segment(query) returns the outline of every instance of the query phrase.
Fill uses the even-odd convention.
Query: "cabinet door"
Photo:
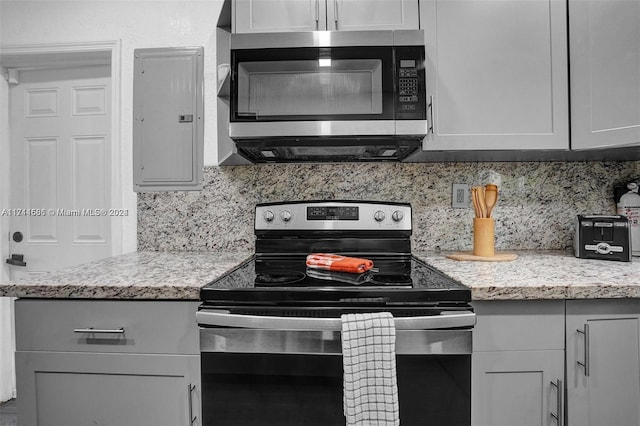
[[[145,191],[202,190],[204,109],[203,96],[203,48],[136,49],[134,64],[134,124],[133,143],[134,191]]]
[[[199,356],[186,355],[94,354],[51,352],[33,352],[17,351],[16,356],[16,365],[19,394],[17,401],[18,425],[80,426],[93,424],[130,426],[135,425],[175,426],[180,425],[191,426],[200,425],[200,373]]]
[[[431,112],[434,133],[425,138],[423,146],[424,150],[479,150],[568,149],[568,93],[566,4],[563,0],[501,1],[479,0],[424,0],[420,5],[421,26],[425,29],[427,60],[428,89],[433,99]]]
[[[596,1],[590,0],[569,0],[570,38],[571,101],[571,124],[572,138],[571,145],[573,149],[595,148],[630,145],[640,145],[640,2],[625,0]]]
[[[327,29],[332,30],[384,30],[407,29],[419,29],[419,13],[418,0],[327,0]]]
[[[564,350],[553,350],[549,351],[507,351],[474,353],[472,357],[472,426],[555,426],[563,423],[558,421],[558,417],[562,418],[563,407]]]
[[[567,301],[566,337],[567,341],[567,397],[568,425],[583,426],[617,426],[640,425],[640,300],[622,300],[595,300]]]
[[[322,30],[326,28],[326,11],[325,0],[236,0],[233,4],[233,32],[238,33],[299,31],[311,31]]]

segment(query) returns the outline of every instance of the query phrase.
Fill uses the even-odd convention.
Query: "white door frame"
[[[120,111],[121,101],[121,40],[82,43],[0,46],[0,58],[1,72],[10,85],[19,82],[19,69],[49,68],[63,65],[68,66],[78,66],[111,64],[111,139],[111,185],[110,208],[119,209],[124,207],[121,165],[122,164]],[[118,255],[123,253],[123,221],[132,219],[136,217],[135,212],[130,212],[128,217],[112,217],[111,222],[111,255]],[[0,152],[10,152],[10,140],[4,140],[0,139]],[[2,264],[9,253],[2,253]],[[9,185],[4,187],[9,190],[11,177],[9,175]],[[4,239],[7,234],[3,232],[0,238]],[[5,194],[5,199],[9,199],[9,194]],[[2,191],[0,187],[0,197]]]

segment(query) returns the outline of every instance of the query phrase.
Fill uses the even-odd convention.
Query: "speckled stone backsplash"
[[[139,193],[138,198],[138,250],[175,251],[190,251],[253,250],[253,216],[255,203],[292,200],[339,199],[408,202],[413,206],[413,228],[412,245],[414,250],[467,250],[472,248],[472,209],[455,209],[451,207],[451,183],[481,184],[496,183],[500,189],[499,200],[493,212],[497,249],[567,249],[573,246],[574,218],[579,213],[614,214],[613,186],[640,177],[640,161],[629,162],[584,162],[444,163],[389,163],[301,164],[207,167],[204,174],[204,191],[195,192]]]

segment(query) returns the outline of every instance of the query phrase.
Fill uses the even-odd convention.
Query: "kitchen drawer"
[[[564,349],[564,326],[565,304],[564,300],[514,300],[512,301],[476,301],[472,303],[477,316],[477,323],[474,329],[473,344],[473,352],[486,351],[508,351],[545,350]]]
[[[133,301],[26,299],[18,299],[15,304],[16,328],[16,350],[21,351],[56,351],[168,354],[199,354],[198,331],[195,315],[199,302],[183,301]],[[80,331],[89,328],[100,330],[123,330],[123,332],[92,333]]]

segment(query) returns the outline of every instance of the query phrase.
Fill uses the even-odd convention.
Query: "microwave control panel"
[[[395,103],[396,105],[396,119],[421,120],[426,118],[424,57],[424,48],[417,46],[412,46],[408,47],[397,47],[395,52],[396,56],[396,82],[397,86]]]

